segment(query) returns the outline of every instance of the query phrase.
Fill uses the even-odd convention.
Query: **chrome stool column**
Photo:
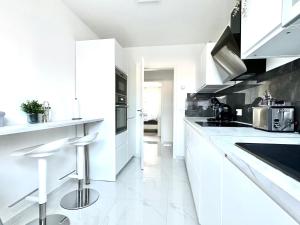
[[[38,184],[39,191],[38,194],[38,198],[29,196],[26,199],[39,203],[39,218],[32,221],[25,225],[69,225],[70,221],[68,217],[60,214],[56,214],[48,215],[46,214],[47,194],[47,158],[53,155],[61,149],[64,146],[68,143],[68,139],[66,138],[55,141],[33,148],[28,149],[24,149],[20,151],[17,151],[12,154],[14,156],[22,156],[26,157],[35,158],[38,160],[38,175],[39,179]]]
[[[78,179],[78,189],[73,191],[69,193],[63,197],[60,204],[64,208],[70,210],[75,210],[87,207],[93,204],[97,201],[99,197],[99,193],[95,190],[83,187],[84,181],[86,176],[85,167],[85,161],[88,159],[85,159],[85,146],[91,144],[97,139],[98,133],[87,135],[69,142],[70,144],[76,146],[77,156],[77,175],[70,175],[69,177]]]

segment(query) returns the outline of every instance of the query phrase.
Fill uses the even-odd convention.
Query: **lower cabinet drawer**
[[[128,145],[126,144],[119,146],[116,148],[116,173],[119,173],[121,169],[125,166],[128,160],[128,156],[127,158],[128,152],[127,154],[128,150]]]
[[[190,154],[191,153],[187,152],[186,159],[186,166],[188,174],[190,184],[194,200],[194,202],[196,209],[198,215],[199,210],[200,202],[199,203],[200,195],[200,184],[199,182],[200,180],[196,172],[192,163],[192,159]]]

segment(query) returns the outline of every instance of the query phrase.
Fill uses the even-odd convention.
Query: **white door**
[[[142,57],[136,65],[137,67],[136,75],[137,73],[137,145],[140,151],[140,156],[141,164],[140,164],[142,171],[144,168],[144,124],[143,99],[144,79],[144,60]]]

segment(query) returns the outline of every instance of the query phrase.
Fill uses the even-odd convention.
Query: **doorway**
[[[144,73],[143,94],[143,102],[144,124],[144,143],[147,145],[152,144],[156,144],[158,148],[163,149],[172,147],[173,141],[173,119],[174,109],[173,105],[174,99],[173,100],[174,70],[172,69],[146,69]],[[144,160],[147,165],[147,160],[153,160],[153,154],[159,154],[159,151],[153,152],[156,148],[144,148]]]

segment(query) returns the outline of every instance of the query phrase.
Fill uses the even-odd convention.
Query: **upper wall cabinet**
[[[128,74],[128,62],[126,56],[125,58],[125,54],[124,50],[116,40],[115,43],[115,61],[116,67],[126,74]]]
[[[214,61],[211,55],[211,52],[215,45],[215,43],[207,43],[204,47],[201,53],[201,61],[199,70],[197,71],[196,78],[196,91],[200,93],[215,93],[215,92],[233,84],[233,82],[227,82],[225,83],[223,82],[228,76]]]
[[[300,44],[299,40],[300,36],[300,20],[296,19],[300,13],[300,0],[242,0],[241,11],[242,12],[241,19],[241,55],[243,59],[279,57],[300,56]]]

